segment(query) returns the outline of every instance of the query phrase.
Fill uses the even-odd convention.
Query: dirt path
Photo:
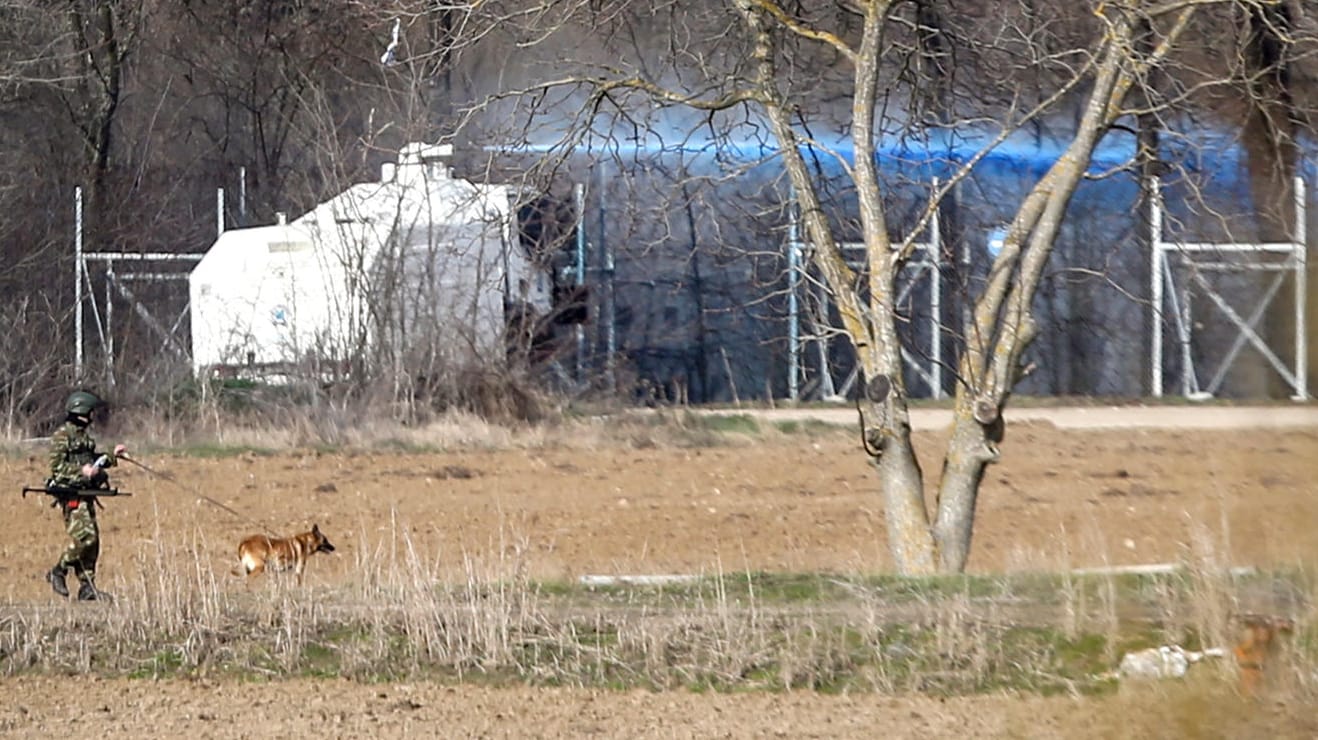
[[[1061,429],[1137,429],[1200,430],[1318,428],[1318,405],[1246,406],[1199,405],[1195,406],[1127,406],[1044,407],[1009,407],[1005,415],[1008,424],[1023,422],[1044,422]],[[726,415],[749,414],[769,421],[813,420],[842,425],[857,423],[857,410],[848,406],[789,408],[747,410],[731,409],[706,412]],[[952,421],[952,410],[915,408],[911,412],[912,429],[934,431],[946,429]]]

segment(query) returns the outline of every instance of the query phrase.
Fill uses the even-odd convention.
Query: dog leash
[[[224,510],[237,518],[262,529],[267,534],[273,536],[280,536],[274,530],[263,523],[244,515],[223,503],[191,487],[184,484],[170,474],[158,471],[131,457],[122,454],[117,459],[124,460],[143,470],[149,474],[169,482],[200,499]]]

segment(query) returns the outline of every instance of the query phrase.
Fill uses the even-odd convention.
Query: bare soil
[[[915,738],[1099,738],[1160,740],[1173,737],[1258,739],[1315,737],[1318,721],[1314,712],[1273,702],[1250,704],[1205,687],[1153,686],[1128,694],[1085,699],[996,695],[942,698],[866,694],[631,692],[553,688],[498,688],[420,684],[367,685],[338,680],[290,680],[267,684],[48,677],[25,677],[0,679],[7,700],[0,707],[0,735],[27,738],[259,738],[278,737],[385,738],[408,737],[496,738]]]
[[[772,429],[710,446],[680,447],[633,432],[611,444],[422,453],[382,452],[251,454],[213,458],[143,452],[140,460],[180,482],[176,485],[128,465],[115,470],[115,483],[135,497],[108,500],[100,516],[104,541],[101,586],[111,589],[146,552],[200,553],[227,568],[239,538],[265,528],[290,533],[318,524],[340,550],[311,562],[310,584],[349,580],[360,563],[411,546],[438,571],[460,575],[465,558],[513,558],[536,578],[573,578],[583,575],[766,571],[868,573],[890,570],[882,508],[853,429],[783,434]],[[1138,699],[1147,721],[1121,726],[1099,722],[1122,699],[979,697],[953,699],[805,694],[722,695],[428,685],[363,685],[340,681],[280,681],[268,685],[28,676],[1,679],[0,729],[21,736],[292,736],[379,737],[421,733],[476,737],[536,736],[683,737],[1061,736],[1164,737],[1160,722],[1196,715],[1198,702],[1181,696],[1169,720],[1158,700]],[[983,487],[970,570],[978,573],[1171,562],[1208,555],[1233,565],[1267,567],[1312,565],[1318,557],[1318,425],[1199,428],[1075,428],[1035,416],[1010,426],[1001,463],[990,470]],[[7,490],[0,558],[0,611],[53,599],[42,577],[63,547],[62,523],[41,497],[18,498],[21,485],[38,483],[45,475],[45,449],[33,448],[30,455],[0,459],[0,484]],[[1261,727],[1313,736],[1307,709],[1254,706]],[[937,471],[940,431],[918,431],[926,471]],[[1254,736],[1248,720],[1235,736]],[[223,510],[200,497],[209,497],[242,515]]]

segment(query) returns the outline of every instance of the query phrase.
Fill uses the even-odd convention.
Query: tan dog
[[[1242,625],[1241,639],[1233,649],[1240,675],[1240,690],[1243,695],[1252,697],[1257,694],[1264,682],[1266,668],[1270,658],[1276,654],[1281,636],[1292,634],[1295,624],[1290,619],[1253,614],[1247,614],[1240,617]]]
[[[335,552],[335,547],[320,531],[317,524],[310,531],[285,538],[276,538],[263,535],[253,535],[242,540],[238,547],[238,555],[243,573],[248,576],[263,572],[268,568],[274,572],[285,571],[291,567],[296,573],[297,583],[301,585],[306,562],[313,554],[321,552]]]

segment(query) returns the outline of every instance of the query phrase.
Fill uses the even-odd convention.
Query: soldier
[[[98,504],[95,496],[79,496],[76,491],[108,487],[108,475],[105,469],[116,464],[116,458],[125,455],[126,447],[122,444],[116,445],[112,453],[97,453],[95,441],[88,431],[94,412],[105,404],[99,397],[87,391],[74,391],[66,400],[66,421],[52,434],[50,455],[51,475],[47,488],[69,489],[71,495],[59,496],[58,500],[70,540],[56,565],[46,576],[56,594],[67,597],[66,573],[71,567],[81,583],[77,598],[85,601],[96,600],[103,595],[94,586],[95,569],[100,549],[99,533],[95,509]]]

